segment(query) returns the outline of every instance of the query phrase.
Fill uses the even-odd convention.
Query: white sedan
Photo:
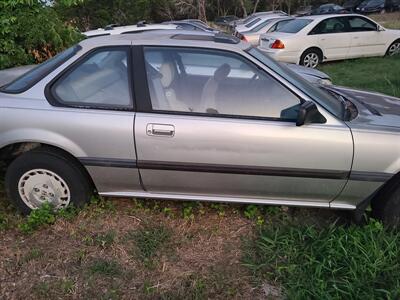
[[[290,22],[277,31],[272,33],[263,34],[260,38],[260,50],[264,51],[279,61],[300,64],[309,67],[314,68],[322,62],[363,57],[379,56],[400,54],[400,30],[391,30],[383,27],[372,20],[364,16],[355,14],[349,14],[345,15],[333,15],[300,17]]]

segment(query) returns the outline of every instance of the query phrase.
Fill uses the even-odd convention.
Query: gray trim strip
[[[360,181],[380,182],[384,182],[388,181],[391,177],[395,175],[395,174],[380,172],[375,172],[357,171],[352,171],[350,174],[349,180]]]
[[[332,179],[347,179],[357,181],[384,182],[390,179],[394,174],[378,172],[352,171],[349,175],[349,172],[344,170],[305,169],[301,168],[266,167],[239,165],[208,164],[198,163],[167,162],[163,161],[148,161],[140,160],[100,158],[85,157],[78,159],[86,166],[114,167],[121,168],[135,168],[151,170],[164,170],[175,171],[198,172],[212,173],[235,174],[252,175],[271,176],[294,177],[309,178]]]
[[[137,165],[136,160],[122,159],[103,158],[83,157],[78,159],[83,165],[88,166],[112,167],[123,168],[137,168]]]

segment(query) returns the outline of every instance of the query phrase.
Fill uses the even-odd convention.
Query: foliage
[[[0,0],[0,69],[24,64],[39,63],[53,56],[58,52],[80,40],[81,36],[76,30],[62,22],[52,7],[39,1],[30,0],[32,1],[14,0],[15,1]]]
[[[249,267],[259,276],[263,276],[281,283],[288,299],[399,299],[400,292],[400,232],[385,230],[381,223],[372,220],[367,225],[346,227],[333,224],[326,228],[318,228],[314,226],[297,226],[293,224],[278,224],[264,227],[249,254],[245,259],[245,264]]]
[[[27,218],[25,222],[21,223],[19,226],[20,230],[25,233],[29,233],[35,230],[44,225],[48,225],[53,224],[56,220],[55,212],[54,211],[53,206],[52,206],[48,203],[44,203],[40,208],[32,211]]]

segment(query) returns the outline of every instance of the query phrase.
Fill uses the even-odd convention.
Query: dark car
[[[365,0],[348,0],[344,2],[343,7],[345,9],[349,11],[350,12],[355,12],[357,7]]]
[[[365,14],[372,13],[379,13],[387,11],[392,11],[399,10],[400,8],[400,0],[365,0],[356,8],[356,12]]]
[[[312,10],[310,14],[313,15],[335,14],[349,13],[348,12],[344,7],[343,7],[339,5],[330,3],[332,4],[326,4],[322,5],[317,8]]]
[[[228,15],[226,16],[220,16],[218,17],[214,20],[215,24],[220,25],[228,25],[230,23],[239,19],[237,16],[233,15]]]

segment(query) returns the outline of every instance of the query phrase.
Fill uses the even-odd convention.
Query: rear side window
[[[130,89],[128,67],[130,63],[129,56],[129,49],[125,47],[99,49],[92,53],[60,77],[51,88],[52,94],[58,103],[67,106],[71,106],[95,108],[127,109],[132,107],[132,102],[130,94]]]
[[[78,44],[76,46],[69,48],[50,59],[42,63],[26,73],[19,77],[17,79],[1,88],[1,92],[10,93],[20,93],[25,91],[30,88],[66,61],[75,55],[81,48]]]
[[[305,27],[313,21],[309,19],[296,19],[298,20],[294,20],[286,24],[281,28],[277,30],[277,32],[292,33],[296,33],[303,29]]]
[[[332,18],[326,19],[320,22],[310,33],[311,34],[323,34],[340,33],[349,32],[348,25],[346,18],[342,17],[339,18]]]

